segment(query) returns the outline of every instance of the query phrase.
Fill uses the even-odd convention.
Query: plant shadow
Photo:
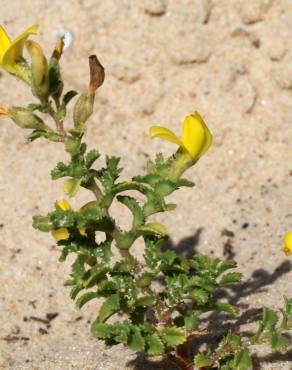
[[[285,260],[271,273],[264,269],[259,269],[255,270],[247,281],[240,283],[234,284],[227,289],[218,289],[215,299],[220,299],[225,298],[230,303],[237,306],[244,311],[239,316],[235,317],[229,314],[218,312],[213,312],[200,321],[206,328],[207,333],[194,338],[191,344],[192,350],[192,355],[198,352],[200,347],[203,345],[213,350],[218,347],[218,342],[231,330],[235,332],[239,331],[241,325],[255,322],[261,319],[262,309],[250,308],[248,304],[239,302],[242,298],[252,296],[253,294],[267,291],[267,287],[271,285],[284,275],[291,271],[292,265],[289,260]],[[177,370],[177,367],[165,356],[158,360],[154,360],[143,353],[138,353],[135,358],[126,364],[134,370]],[[183,257],[192,258],[196,253],[196,248],[199,244],[200,238],[203,228],[199,228],[194,234],[188,237],[184,238],[176,244],[170,240],[163,246],[162,250],[172,250]],[[255,370],[261,369],[261,362],[276,362],[280,361],[291,360],[292,356],[292,350],[285,354],[277,353],[273,353],[264,357],[253,356]],[[250,332],[243,332],[246,336],[250,337],[254,334]]]
[[[194,234],[190,236],[186,237],[182,239],[176,244],[170,239],[163,245],[161,249],[163,252],[167,250],[171,250],[178,254],[179,255],[188,258],[192,258],[196,253],[196,247],[199,245],[201,234],[204,228],[200,227],[202,228],[198,228]]]

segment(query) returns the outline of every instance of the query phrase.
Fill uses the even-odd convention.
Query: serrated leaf
[[[101,323],[97,320],[93,322],[93,323],[91,326],[91,331],[94,337],[100,339],[107,339],[111,337],[112,335],[113,329],[113,325],[102,323]]]
[[[141,226],[137,227],[136,230],[138,232],[144,235],[152,234],[160,236],[165,236],[167,233],[167,231],[164,225],[159,223],[148,223],[148,224]]]
[[[175,252],[171,250],[169,250],[165,251],[162,255],[162,261],[168,265],[172,265],[177,257],[176,253]]]
[[[191,290],[189,294],[188,293],[189,298],[195,301],[200,305],[202,305],[206,304],[209,298],[209,293],[202,289],[194,289],[192,290]]]
[[[163,341],[167,346],[176,346],[182,344],[186,341],[186,333],[182,329],[175,327],[168,327],[170,328],[166,328],[159,331],[159,334]]]
[[[98,319],[100,322],[104,322],[105,321],[111,316],[116,313],[120,308],[119,294],[114,294],[110,296],[105,300],[100,309]]]
[[[154,188],[155,192],[159,194],[160,196],[164,197],[172,193],[177,188],[175,184],[171,181],[169,180],[163,179],[158,182],[157,183]]]
[[[89,170],[93,164],[100,156],[99,152],[97,150],[93,149],[88,152],[85,157],[85,165]]]
[[[186,312],[182,313],[184,321],[184,326],[185,324],[186,329],[190,330],[194,330],[198,328],[199,320],[198,322],[198,317],[201,312],[202,311],[187,310]]]
[[[136,351],[140,351],[144,350],[145,346],[145,341],[140,332],[137,328],[130,336],[128,341],[128,345],[131,350]]]
[[[146,337],[146,351],[148,355],[153,356],[157,356],[163,354],[165,350],[164,345],[160,338],[159,338],[157,334],[153,334]]]
[[[80,186],[82,179],[66,179],[64,182],[64,190],[65,194],[69,196],[70,197],[74,197],[77,193],[80,187]]]
[[[213,365],[213,361],[206,355],[199,353],[194,357],[194,363],[197,368],[201,368],[208,367]]]
[[[93,299],[97,297],[97,293],[95,292],[88,292],[79,297],[77,301],[76,300],[76,305],[79,309],[83,306],[88,302]]]
[[[226,302],[217,302],[216,301],[215,306],[218,310],[226,312],[231,314],[237,316],[240,314],[240,309],[237,307]]]
[[[239,282],[241,280],[242,276],[242,274],[238,272],[229,272],[231,273],[227,273],[220,279],[219,284],[222,285],[228,284],[231,283]]]
[[[124,259],[120,261],[119,261],[114,265],[113,270],[115,272],[131,272],[136,265],[136,263],[134,260],[128,259]]]
[[[138,226],[142,225],[144,221],[144,215],[142,210],[138,202],[134,198],[127,196],[117,196],[117,200],[123,204],[127,207],[128,207],[131,212],[132,212],[133,216],[132,228],[136,228]]]

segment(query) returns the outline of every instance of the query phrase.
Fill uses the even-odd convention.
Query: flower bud
[[[31,110],[19,107],[12,107],[11,110],[11,118],[19,127],[32,129],[51,130],[38,116],[34,114]]]
[[[47,98],[49,90],[48,71],[48,65],[47,60],[43,53],[41,46],[37,43],[30,40],[26,42],[26,46],[30,55],[32,59],[31,67],[32,79],[34,94],[41,99]]]
[[[7,117],[11,117],[11,109],[8,107],[0,106],[0,116]]]
[[[90,77],[90,81],[88,89],[88,93],[89,97],[94,95],[96,90],[103,84],[105,77],[104,69],[103,67],[96,56],[97,55],[92,55],[89,57]]]
[[[292,254],[292,231],[291,231],[287,233],[284,238],[284,244],[282,248],[282,249],[287,256]]]
[[[82,94],[77,101],[75,105],[74,110],[73,116],[75,129],[81,132],[84,132],[84,127],[86,122],[93,113],[94,99],[96,90],[103,84],[105,76],[103,67],[95,55],[91,55],[89,58],[90,76],[90,80],[87,93]]]
[[[73,118],[74,122],[74,125],[76,129],[83,132],[84,130],[84,125],[93,112],[94,100],[94,95],[92,96],[86,94],[82,94],[77,101],[74,108]]]

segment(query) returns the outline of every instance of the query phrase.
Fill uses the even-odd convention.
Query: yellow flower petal
[[[59,228],[61,229],[57,229],[52,231],[52,235],[56,241],[69,239],[70,235],[67,228]]]
[[[87,230],[83,227],[82,227],[78,229],[80,234],[83,236],[87,236],[86,231]]]
[[[201,117],[197,114],[198,115],[190,115],[186,117],[183,124],[182,141],[183,146],[189,153],[193,159],[198,159],[204,147],[205,142],[206,138],[204,125],[202,125],[202,121]]]
[[[198,112],[195,112],[193,115],[195,119],[201,120],[200,121],[204,128],[205,134],[205,141],[204,145],[200,154],[200,157],[208,150],[212,143],[213,139],[213,137],[209,129],[202,118]]]
[[[2,63],[3,56],[9,47],[11,43],[9,38],[3,27],[0,24],[0,66]]]
[[[288,255],[292,254],[292,231],[291,231],[287,233],[284,238],[284,243],[283,250],[286,255]]]
[[[177,136],[170,130],[166,128],[159,126],[152,126],[150,129],[150,134],[151,138],[153,138],[157,137],[161,139],[169,141],[175,143],[180,146],[181,146],[181,142]]]
[[[19,36],[14,40],[11,43],[6,51],[4,52],[1,63],[6,70],[12,73],[16,73],[17,71],[16,64],[17,60],[21,59],[23,54],[23,50],[24,44],[27,38],[32,34],[36,34],[38,29],[38,25],[33,25],[26,30]]]
[[[68,200],[63,199],[62,201],[57,201],[56,203],[58,207],[65,211],[70,210],[71,208],[70,204],[66,201]]]

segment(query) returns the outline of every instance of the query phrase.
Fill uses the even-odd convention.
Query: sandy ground
[[[64,56],[62,63],[67,87],[83,91],[87,82],[87,56],[95,52],[106,68],[106,82],[98,94],[94,114],[88,125],[87,138],[90,147],[98,147],[101,152],[123,156],[124,175],[128,177],[143,172],[146,157],[159,150],[170,154],[174,148],[171,144],[149,140],[148,129],[152,124],[165,124],[179,133],[181,122],[185,115],[197,110],[202,114],[214,134],[214,145],[205,157],[188,173],[188,177],[196,182],[196,188],[178,191],[172,198],[180,206],[173,212],[160,218],[168,226],[174,244],[189,251],[193,248],[222,258],[224,244],[229,243],[246,281],[234,293],[235,299],[248,312],[236,325],[253,321],[255,310],[263,305],[280,308],[283,294],[291,296],[292,260],[285,257],[280,250],[283,234],[291,227],[292,153],[292,0],[286,0],[59,0],[0,0],[2,21],[12,37],[35,22],[41,25],[38,38],[50,54],[56,32],[64,27],[71,31],[74,38],[73,45]],[[59,253],[50,236],[34,230],[31,225],[31,215],[37,212],[44,213],[50,210],[55,199],[62,197],[62,182],[51,183],[49,173],[56,162],[65,158],[61,145],[40,141],[27,145],[24,131],[3,119],[0,124],[1,174],[0,191],[0,270],[0,369],[80,370],[170,369],[169,364],[150,365],[142,357],[135,366],[133,353],[120,346],[109,350],[92,338],[89,332],[90,323],[96,316],[97,303],[90,303],[79,312],[68,296],[68,289],[62,285],[69,272],[70,259],[64,265],[57,262]],[[0,103],[21,105],[29,101],[24,86],[3,72],[0,79]],[[257,348],[254,369],[292,369],[292,353],[267,355],[267,347]],[[82,204],[82,191],[75,204]],[[232,231],[228,238],[224,229]],[[214,321],[214,327],[223,323]]]

